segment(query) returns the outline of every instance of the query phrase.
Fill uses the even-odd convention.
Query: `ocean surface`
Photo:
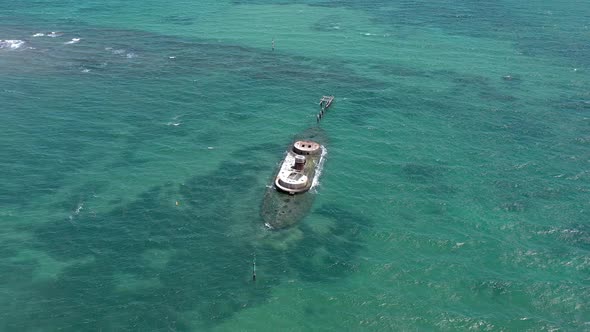
[[[0,331],[590,331],[590,3],[586,1],[317,0],[247,1],[128,0],[4,0],[0,12]],[[330,94],[337,98],[320,124],[329,137],[328,151],[311,210],[299,224],[284,231],[265,229],[260,212],[263,195],[292,137],[315,124],[320,96]],[[257,281],[252,283],[253,261],[257,268]]]

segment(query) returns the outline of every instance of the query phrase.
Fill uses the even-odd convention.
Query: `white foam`
[[[21,46],[25,44],[25,42],[21,40],[0,40],[0,49],[5,48],[13,49],[17,49],[21,47]]]
[[[58,32],[52,32],[46,35],[49,37],[54,38],[62,36],[64,34],[62,34]]]
[[[322,147],[322,152],[320,156],[320,159],[318,163],[317,170],[312,181],[312,185],[311,185],[310,189],[312,189],[319,185],[319,178],[323,170],[323,166],[325,159],[326,154],[327,156],[327,149],[324,147]]]
[[[33,37],[42,37],[46,35],[43,33],[36,33],[31,36]]]
[[[82,39],[80,38],[73,38],[73,39],[67,42],[64,43],[66,44],[73,44],[77,43]]]
[[[169,59],[174,59],[177,57],[175,56],[169,56]]]
[[[113,49],[112,47],[108,47],[104,49],[108,51],[115,55],[119,55],[124,56],[129,59],[134,58],[138,57],[136,56],[138,55],[133,52],[128,52],[124,49]]]
[[[75,216],[79,215],[84,206],[84,202],[80,202],[82,203],[79,203],[75,211],[73,211],[73,213],[68,216],[68,218],[71,222],[73,220]]]
[[[91,71],[91,69],[89,69],[85,68],[81,70],[83,73],[87,73]]]
[[[83,208],[84,202],[81,202],[78,206],[74,213],[75,215],[76,213],[76,215],[80,213],[80,212]]]

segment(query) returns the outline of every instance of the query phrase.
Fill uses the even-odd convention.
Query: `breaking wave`
[[[80,38],[73,38],[73,39],[67,42],[64,43],[66,44],[73,44],[77,43],[82,39]]]
[[[25,42],[21,40],[0,40],[0,49],[6,48],[9,49],[19,49],[23,44],[24,46]]]

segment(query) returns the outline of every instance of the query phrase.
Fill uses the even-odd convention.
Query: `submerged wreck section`
[[[313,203],[313,196],[308,194],[298,195],[290,195],[278,192],[273,187],[265,193],[262,210],[262,216],[264,220],[264,224],[267,228],[275,230],[286,228],[295,224],[306,216],[310,209]]]
[[[325,137],[321,128],[317,127],[308,130],[298,136],[290,146],[273,179],[273,183],[266,192],[262,205],[261,214],[267,227],[273,229],[284,228],[294,224],[303,218],[309,211],[313,203],[314,193],[307,193],[317,182],[317,177],[320,173],[325,153]]]

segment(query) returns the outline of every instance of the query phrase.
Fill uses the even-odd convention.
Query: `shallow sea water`
[[[518,2],[386,1],[92,1],[60,1],[13,1],[0,12],[0,284],[0,331],[102,331],[371,330],[578,331],[590,329],[590,175],[589,4],[579,1],[522,3]],[[311,212],[296,226],[277,233],[265,229],[260,214],[261,200],[288,143],[298,133],[315,124],[318,99],[326,93],[337,97],[321,124],[329,136],[328,153]],[[251,266],[255,257],[258,281],[251,282]]]

